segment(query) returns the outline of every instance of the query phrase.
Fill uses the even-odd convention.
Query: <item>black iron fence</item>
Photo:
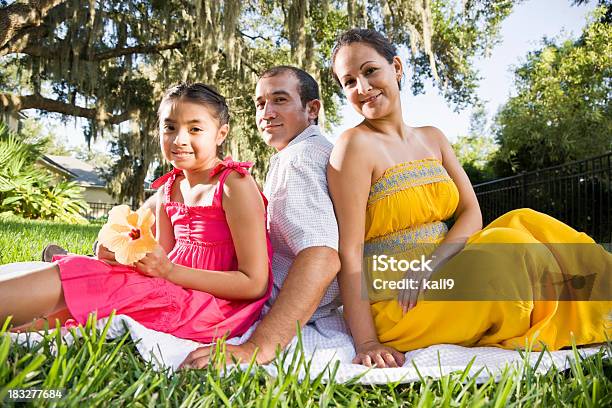
[[[95,220],[105,218],[109,211],[115,206],[120,205],[120,204],[105,203],[95,202],[87,202],[90,209],[84,213],[82,215],[89,220]],[[145,199],[149,198],[157,191],[146,187],[145,192]],[[133,204],[128,204],[133,210],[137,210],[140,206],[134,202],[137,200],[131,200]]]
[[[591,236],[599,243],[612,243],[612,151],[602,155],[583,160],[529,172],[514,176],[483,183],[474,186],[481,208],[485,225],[504,213],[513,209],[526,207],[546,213]]]
[[[119,204],[99,203],[88,202],[89,210],[83,216],[89,220],[94,220],[104,218],[112,208]]]

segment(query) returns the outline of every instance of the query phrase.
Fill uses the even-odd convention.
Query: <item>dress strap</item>
[[[177,175],[182,175],[183,171],[174,167],[171,171],[160,177],[154,181],[151,185],[152,188],[156,189],[164,185],[164,194],[165,202],[170,202],[170,195],[172,186]]]
[[[214,194],[212,206],[222,207],[223,186],[227,178],[232,171],[235,171],[244,176],[249,174],[248,169],[253,166],[253,162],[238,162],[233,160],[230,156],[228,156],[211,171],[210,176],[214,176],[220,173],[221,174]]]

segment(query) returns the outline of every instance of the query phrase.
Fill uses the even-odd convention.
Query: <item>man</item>
[[[338,253],[338,230],[332,203],[327,191],[326,168],[333,145],[321,135],[317,124],[320,107],[318,83],[307,73],[295,67],[281,66],[269,69],[260,76],[255,93],[256,117],[257,127],[265,142],[277,151],[271,159],[263,193],[268,197],[268,224],[274,252],[272,266],[275,282],[267,313],[260,322],[247,342],[239,346],[227,345],[226,352],[243,361],[249,361],[257,351],[257,363],[267,363],[275,357],[277,347],[285,348],[296,335],[296,322],[303,326],[308,322],[331,314],[340,304],[339,289],[335,278],[340,268]],[[215,347],[200,347],[188,355],[183,363],[183,367],[198,368],[207,366]]]

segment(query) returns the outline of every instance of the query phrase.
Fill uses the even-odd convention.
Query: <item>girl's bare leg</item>
[[[73,317],[67,308],[65,308],[51,314],[47,316],[42,318],[38,318],[28,323],[18,326],[12,328],[8,331],[19,333],[20,332],[37,331],[41,331],[47,329],[54,329],[56,326],[56,321],[59,321],[60,326],[64,326],[65,322],[73,318]]]
[[[30,323],[36,318],[49,316],[66,308],[59,272],[59,267],[55,264],[51,264],[48,268],[0,282],[0,326],[8,316],[12,316],[12,324],[18,326]]]

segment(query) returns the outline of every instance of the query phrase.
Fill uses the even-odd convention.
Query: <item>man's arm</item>
[[[275,356],[275,351],[277,347],[284,349],[296,334],[296,321],[302,327],[307,323],[317,308],[327,289],[339,271],[340,265],[338,254],[336,250],[326,247],[310,247],[300,252],[293,263],[283,284],[282,289],[268,313],[262,320],[254,332],[249,341],[259,348],[257,361],[263,363],[271,361]]]
[[[275,358],[277,346],[284,350],[296,334],[296,321],[302,327],[306,324],[317,308],[328,287],[337,274],[340,268],[339,258],[336,250],[331,248],[318,246],[304,249],[296,257],[291,267],[278,296],[268,313],[263,318],[248,341],[241,345],[226,345],[226,353],[231,355],[240,361],[247,362],[257,353],[256,361],[260,364],[268,363]],[[197,349],[190,353],[180,366],[184,368],[202,368],[209,364],[216,347],[205,346]]]

